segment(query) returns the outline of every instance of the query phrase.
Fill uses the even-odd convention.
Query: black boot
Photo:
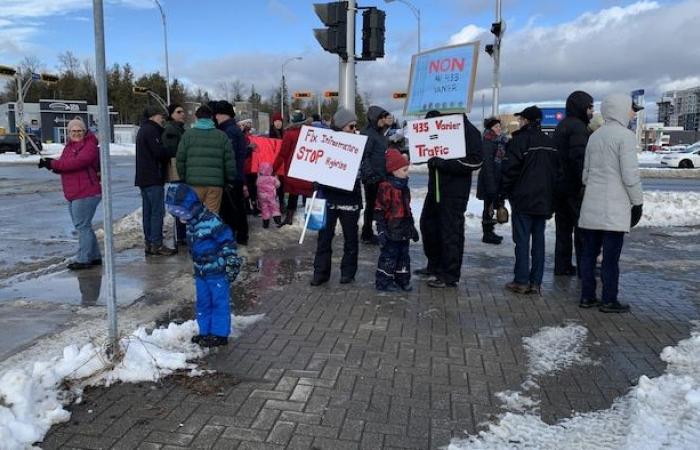
[[[273,219],[274,222],[278,227],[281,226],[281,217],[279,216],[274,216]]]
[[[288,209],[285,216],[285,220],[277,227],[280,227],[284,225],[292,225],[294,216],[295,210]]]
[[[487,222],[482,222],[483,235],[482,240],[483,243],[498,245],[502,243],[503,237],[499,236],[494,233],[494,224],[490,222],[486,223]]]
[[[262,224],[263,228],[265,229],[269,228],[270,222],[270,220],[268,219],[263,219]]]

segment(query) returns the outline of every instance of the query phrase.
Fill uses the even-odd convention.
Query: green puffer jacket
[[[183,181],[192,186],[204,186],[223,187],[226,183],[235,181],[236,169],[231,144],[227,136],[221,131],[213,128],[213,122],[209,121],[211,124],[211,128],[200,120],[193,128],[185,132],[179,144],[177,154],[177,171]]]

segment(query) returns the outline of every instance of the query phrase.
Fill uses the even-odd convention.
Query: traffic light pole
[[[346,38],[346,44],[347,60],[340,59],[339,69],[340,79],[340,105],[351,112],[355,112],[355,23],[356,9],[356,0],[348,0]]]
[[[494,47],[493,59],[494,63],[493,68],[493,95],[492,116],[495,117],[499,115],[499,102],[500,80],[500,60],[501,38],[500,34],[496,37],[496,41]],[[501,23],[501,0],[496,0],[496,23]]]

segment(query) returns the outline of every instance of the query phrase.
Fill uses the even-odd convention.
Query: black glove
[[[418,242],[420,238],[420,236],[418,230],[417,230],[414,225],[412,228],[411,238],[414,242]]]
[[[320,184],[317,182],[313,182],[312,185],[312,191],[319,191],[320,189]]]
[[[38,168],[45,168],[51,170],[51,165],[54,160],[50,158],[40,158],[38,165]]]
[[[642,215],[643,205],[641,204],[639,205],[633,205],[631,209],[631,227],[633,227],[637,225],[641,219]]]
[[[428,160],[428,167],[431,169],[439,169],[440,167],[444,161],[442,158],[438,157],[433,157]]]

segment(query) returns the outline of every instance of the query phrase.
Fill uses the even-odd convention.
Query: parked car
[[[0,135],[0,153],[13,152],[19,154],[21,153],[21,146],[19,136],[17,133],[10,133],[8,134]],[[32,140],[40,152],[42,149],[42,145],[40,139],[35,135],[31,134],[27,134],[28,138]],[[29,141],[26,144],[26,151],[30,154],[36,154],[37,152]]]
[[[683,151],[666,155],[662,157],[660,163],[665,166],[679,168],[695,168],[700,167],[700,141],[690,146]]]

